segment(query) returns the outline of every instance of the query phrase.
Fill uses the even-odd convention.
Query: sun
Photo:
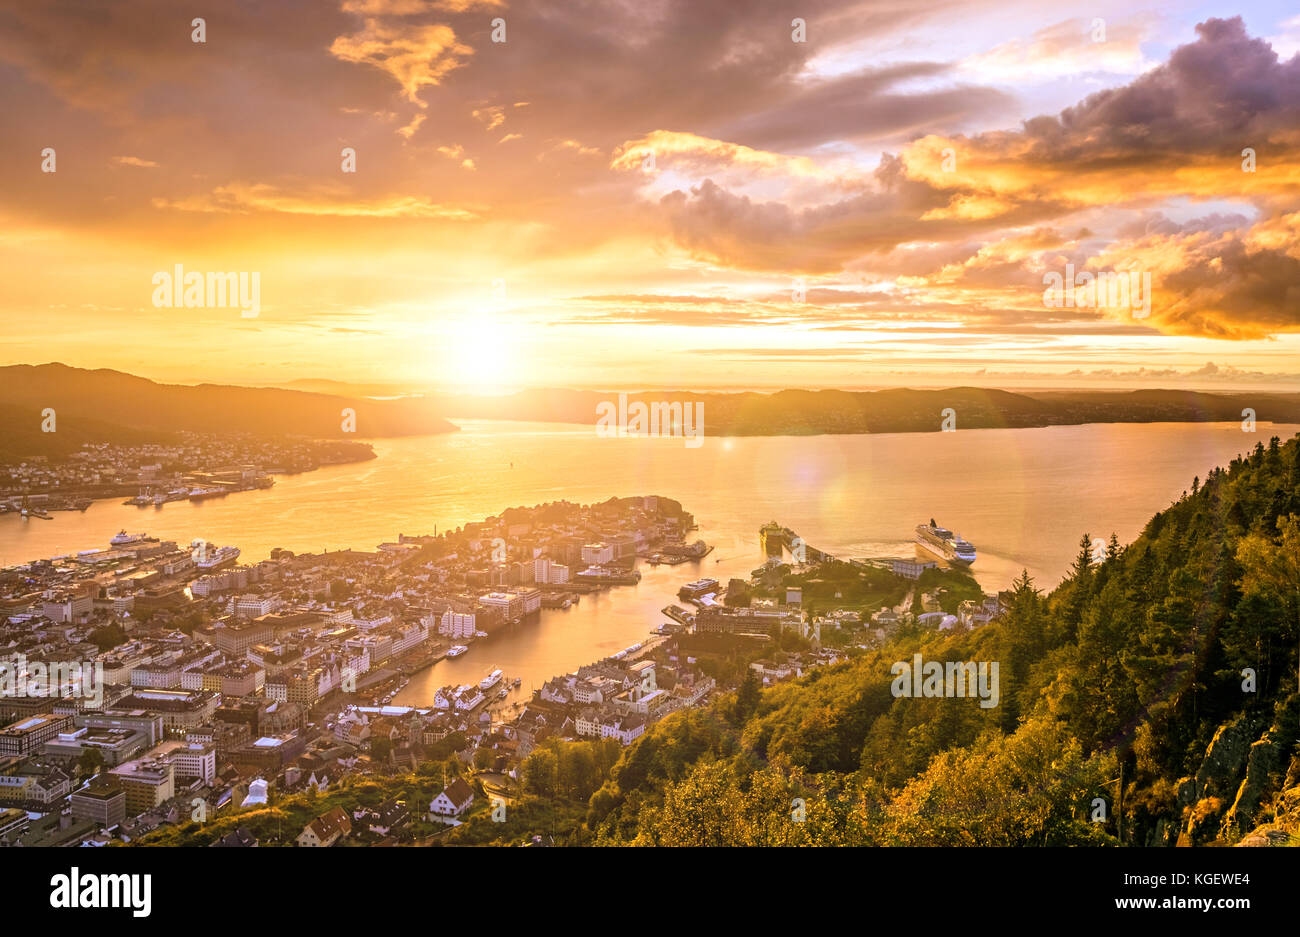
[[[438,372],[436,382],[448,391],[487,394],[504,393],[521,383],[520,366],[516,352],[517,334],[505,317],[492,312],[479,312],[456,317],[437,329],[434,338],[438,348]]]

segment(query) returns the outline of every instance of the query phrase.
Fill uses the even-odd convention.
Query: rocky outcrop
[[[1218,729],[1206,750],[1206,754],[1189,787],[1186,778],[1178,787],[1178,799],[1183,808],[1184,830],[1177,840],[1182,845],[1200,845],[1217,839],[1222,826],[1222,810],[1234,803],[1240,786],[1238,781],[1260,727],[1259,721],[1244,713]]]
[[[1242,847],[1288,846],[1300,840],[1284,830],[1270,824],[1258,828],[1239,841],[1236,845]]]
[[[1217,730],[1207,749],[1205,757],[1195,776],[1197,799],[1212,797],[1224,799],[1234,796],[1237,786],[1236,781],[1249,752],[1253,740],[1257,737],[1260,727],[1258,722],[1243,713],[1231,722],[1226,723]]]
[[[1221,837],[1229,841],[1235,840],[1252,827],[1260,807],[1272,789],[1271,776],[1278,770],[1281,753],[1274,727],[1251,745],[1247,757],[1246,775],[1239,788],[1232,804],[1224,818],[1220,833]]]
[[[1284,790],[1276,797],[1273,804],[1275,816],[1274,821],[1259,826],[1244,836],[1235,845],[1245,847],[1274,846],[1300,846],[1300,786],[1295,786]]]

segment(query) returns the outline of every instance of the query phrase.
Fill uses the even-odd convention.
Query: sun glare
[[[502,392],[520,383],[513,330],[507,320],[491,313],[481,313],[454,319],[435,330],[434,340],[437,346],[438,371],[434,382],[451,392],[494,393]]]

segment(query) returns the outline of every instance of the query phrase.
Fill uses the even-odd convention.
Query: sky
[[[316,3],[222,2],[206,12],[166,0],[114,3],[0,1],[0,364],[47,362],[113,368],[168,382],[266,384],[315,379],[496,394],[526,386],[724,388],[928,386],[1300,388],[1300,13],[1288,3],[1043,2],[672,0],[340,0]],[[182,302],[157,277],[182,272],[256,274],[258,307]],[[1100,273],[1112,278],[1093,303],[1086,285]]]

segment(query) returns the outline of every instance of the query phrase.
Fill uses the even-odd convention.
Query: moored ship
[[[229,489],[216,487],[195,487],[189,491],[188,498],[192,501],[202,500],[224,496],[229,493]]]
[[[501,681],[504,673],[499,669],[495,669],[479,682],[480,688],[485,692],[489,690]]]
[[[208,544],[199,554],[200,558],[196,560],[196,566],[205,571],[212,571],[233,564],[238,558],[241,552],[238,547],[230,546],[224,546],[217,549],[212,549],[212,544]]]
[[[976,560],[976,551],[973,545],[948,529],[938,526],[932,518],[929,523],[918,525],[916,529],[916,542],[918,546],[956,566],[969,566]]]

